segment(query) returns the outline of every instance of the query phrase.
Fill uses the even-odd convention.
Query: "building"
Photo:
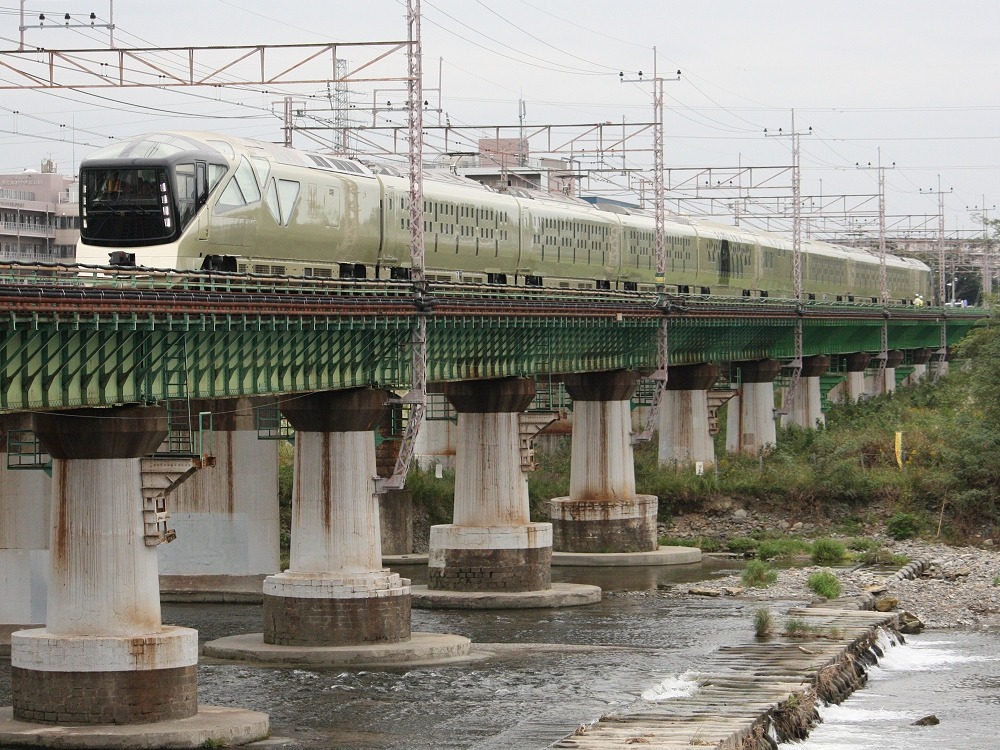
[[[75,178],[57,174],[55,163],[45,160],[40,171],[27,171],[16,174],[0,175],[0,261],[43,262],[73,262],[79,233],[78,183]]]

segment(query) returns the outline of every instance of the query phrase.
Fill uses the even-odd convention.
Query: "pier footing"
[[[118,725],[57,726],[13,720],[11,707],[0,708],[0,747],[12,746],[46,748],[92,748],[104,750],[126,750],[139,747],[148,749],[222,747],[243,745],[266,738],[269,733],[269,720],[267,714],[231,708],[199,705],[196,715],[185,718],[141,724]]]
[[[549,589],[537,591],[511,592],[430,590],[425,586],[411,586],[412,607],[424,609],[512,609],[557,608],[598,603],[601,599],[601,590],[598,586],[579,584],[553,583]]]
[[[343,646],[283,646],[264,642],[262,633],[249,634],[225,637],[206,643],[203,650],[204,657],[274,666],[325,666],[348,667],[401,666],[431,665],[463,662],[481,658],[480,654],[471,651],[471,639],[456,635],[412,632],[406,641]]]
[[[552,566],[611,567],[660,566],[699,563],[702,559],[701,550],[693,547],[673,546],[662,546],[655,550],[644,552],[583,553],[575,552],[552,552]]]

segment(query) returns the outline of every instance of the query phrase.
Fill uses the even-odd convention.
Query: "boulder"
[[[689,594],[698,596],[717,597],[721,596],[722,592],[720,590],[700,587],[691,587],[688,591]]]
[[[932,714],[933,715],[928,715],[912,723],[915,726],[934,726],[940,724],[940,720],[936,716]]]
[[[879,612],[888,612],[893,610],[898,606],[899,602],[898,598],[890,596],[884,596],[875,600],[874,605],[874,609]]]

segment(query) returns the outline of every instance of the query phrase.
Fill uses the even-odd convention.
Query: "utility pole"
[[[944,210],[944,194],[953,192],[951,188],[947,192],[941,189],[940,175],[938,175],[938,183],[937,190],[919,191],[924,194],[937,195],[938,201],[938,218],[937,245],[938,252],[937,297],[935,301],[937,306],[943,306],[946,301],[946,273],[945,240],[944,221],[945,217]]]
[[[877,166],[873,168],[870,162],[866,167],[856,166],[860,169],[878,169],[879,226],[879,286],[880,304],[884,307],[888,306],[888,292],[886,258],[885,175],[886,168],[881,165],[881,153],[879,148]],[[888,324],[887,320],[882,324],[880,353],[876,358],[878,362],[878,370],[873,387],[873,395],[884,392],[885,375],[888,347]],[[895,162],[888,168],[895,168]]]
[[[653,124],[654,180],[654,248],[656,260],[656,281],[658,296],[662,302],[666,293],[665,271],[666,267],[665,252],[664,131],[664,78],[658,75],[656,47],[653,51],[654,63],[652,79],[644,79],[640,70],[636,79],[625,79],[623,71],[618,75],[621,83],[643,83],[651,80],[653,87]],[[655,385],[645,426],[641,432],[632,434],[632,444],[650,440],[657,426],[659,410],[666,384],[669,355],[668,328],[666,317],[661,320],[657,344],[657,370],[651,377]],[[668,80],[680,80],[681,71],[677,69],[676,76]]]
[[[410,193],[409,200],[411,279],[418,304],[422,309],[427,290],[424,262],[424,231],[422,150],[423,146],[423,111],[421,41],[420,25],[421,17],[420,0],[407,0],[408,43],[408,87],[409,163]],[[426,406],[426,369],[427,357],[426,314],[419,314],[411,338],[411,390],[398,402],[410,409],[392,477],[376,480],[376,494],[391,489],[403,489],[414,451],[416,438],[423,420]]]
[[[992,294],[992,278],[993,272],[992,268],[991,245],[988,229],[989,225],[988,214],[990,210],[996,210],[996,205],[987,207],[984,194],[980,206],[965,207],[967,211],[972,211],[974,216],[978,213],[982,223],[983,235],[982,255],[980,266],[982,281],[982,296],[984,303],[988,296]],[[953,278],[953,301],[955,301],[954,290],[955,281]]]
[[[791,132],[787,135],[779,128],[778,134],[769,134],[765,128],[764,137],[792,137],[792,182],[793,204],[793,292],[797,307],[801,309],[803,289],[802,278],[801,198],[800,141],[801,135],[810,135],[812,131],[811,125],[807,131],[800,132],[795,129],[794,108],[791,112]],[[803,322],[801,314],[796,321],[794,336],[794,357],[791,363],[792,376],[780,409],[774,409],[774,416],[787,415],[796,393],[801,375],[803,352]]]

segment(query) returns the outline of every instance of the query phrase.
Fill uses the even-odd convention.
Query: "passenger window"
[[[300,183],[296,181],[280,179],[277,182],[277,198],[282,218],[282,223],[285,227],[289,224],[292,213],[300,191]]]
[[[275,186],[275,181],[272,179],[268,185],[265,195],[265,202],[275,221],[280,225],[284,225],[278,203],[277,194],[277,190]]]
[[[260,191],[255,180],[252,168],[244,158],[240,166],[223,191],[215,208],[215,213],[221,214],[261,200]]]

